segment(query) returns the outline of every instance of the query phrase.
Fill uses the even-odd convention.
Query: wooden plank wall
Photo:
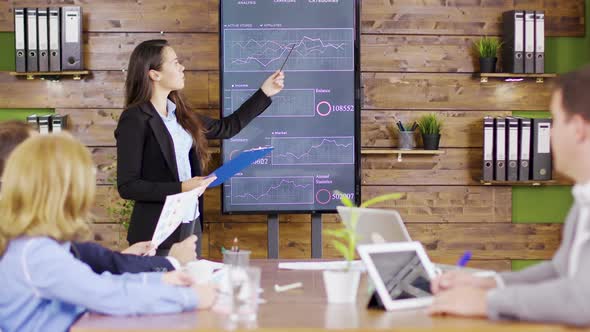
[[[498,269],[509,269],[511,259],[545,259],[550,257],[560,241],[560,225],[526,224],[511,224],[511,189],[507,187],[485,187],[478,184],[482,154],[481,119],[484,115],[506,115],[515,110],[547,110],[550,93],[548,86],[534,83],[505,83],[498,81],[482,84],[472,76],[478,69],[477,60],[470,54],[472,42],[482,35],[496,36],[500,34],[501,12],[513,9],[545,9],[548,36],[584,36],[584,0],[501,0],[497,1],[463,0],[436,1],[432,0],[362,0],[362,83],[364,87],[364,103],[362,107],[362,147],[394,147],[396,142],[390,130],[394,117],[409,121],[432,111],[444,117],[445,127],[441,144],[447,154],[439,156],[407,156],[400,164],[391,156],[362,156],[362,191],[364,200],[379,194],[391,192],[405,193],[399,201],[385,203],[381,207],[398,209],[406,221],[412,237],[423,242],[434,259],[441,262],[453,262],[465,249],[473,250],[475,265]],[[183,0],[155,1],[110,0],[94,1],[70,0],[68,4],[81,5],[84,11],[84,60],[92,74],[81,81],[64,80],[60,82],[25,81],[0,73],[0,108],[55,108],[58,113],[70,115],[71,131],[91,149],[99,168],[95,231],[98,240],[114,248],[126,247],[122,227],[112,222],[105,207],[119,197],[109,181],[115,154],[113,131],[123,104],[124,73],[130,52],[142,40],[157,38],[168,38],[186,68],[186,94],[195,110],[215,117],[219,114],[218,29],[218,0]],[[207,192],[205,201],[206,223],[203,246],[205,257],[220,258],[220,246],[229,246],[232,238],[238,235],[244,247],[252,248],[255,257],[266,256],[266,220],[263,215],[221,216],[220,211],[220,193],[215,189]],[[280,226],[280,256],[286,258],[310,258],[310,215],[283,215]],[[13,31],[12,7],[62,5],[59,0],[33,0],[15,1],[1,0],[0,5],[0,31]],[[324,229],[339,227],[337,216],[329,215],[324,218]],[[334,257],[335,251],[325,239],[324,256]]]

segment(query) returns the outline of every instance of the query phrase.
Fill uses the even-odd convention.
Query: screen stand
[[[267,258],[271,259],[275,259],[279,258],[279,214],[269,214],[267,217],[267,241],[268,245],[267,250]]]
[[[378,291],[374,291],[367,305],[367,308],[370,309],[381,309],[385,310],[385,308],[382,302],[380,297],[377,292]]]
[[[318,213],[313,213],[311,216],[311,258],[322,258],[322,215]]]

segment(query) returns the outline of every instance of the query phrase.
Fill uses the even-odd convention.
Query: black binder
[[[66,6],[61,9],[62,20],[61,29],[61,46],[62,58],[61,65],[63,71],[83,70],[82,45],[82,9],[78,6]]]
[[[35,131],[39,132],[39,127],[38,116],[35,114],[27,116],[26,121],[27,119],[27,123],[29,123]]]
[[[524,11],[509,11],[503,13],[503,37],[504,43],[502,49],[502,59],[504,72],[513,73],[524,73]]]
[[[550,138],[551,125],[552,121],[551,119],[532,119],[532,153],[531,158],[532,176],[532,180],[550,180],[552,177],[552,162]]]
[[[14,11],[15,47],[16,54],[15,65],[17,72],[26,72],[26,60],[27,56],[26,51],[26,13],[24,8],[15,8]]]
[[[545,69],[544,68],[545,31],[544,26],[544,17],[545,15],[543,11],[536,11],[535,14],[535,73],[544,73]]]
[[[26,11],[27,18],[26,25],[27,25],[26,32],[26,37],[27,41],[26,45],[27,55],[27,72],[39,72],[38,59],[38,50],[37,27],[37,8],[27,8]]]
[[[52,132],[61,132],[67,129],[67,115],[63,115],[53,114],[51,118],[52,125],[51,126]]]
[[[51,124],[52,126],[51,115],[42,115],[38,117],[39,127],[39,132],[42,134],[47,134],[51,132],[52,131]]]

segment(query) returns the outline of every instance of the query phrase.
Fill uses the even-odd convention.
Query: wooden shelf
[[[402,162],[402,154],[421,155],[440,155],[445,154],[445,150],[429,150],[417,149],[413,150],[391,149],[370,148],[368,149],[362,149],[360,154],[398,154],[398,159],[397,157],[398,162]]]
[[[522,80],[530,78],[531,79],[535,79],[537,83],[543,83],[545,78],[552,78],[557,77],[557,74],[552,73],[536,74],[512,73],[479,73],[480,83],[487,83],[490,77],[491,78]]]
[[[488,181],[480,180],[480,181],[483,185],[506,186],[538,186],[551,185],[558,184],[558,181],[554,180],[538,181]]]
[[[36,78],[43,80],[47,79],[50,80],[58,80],[62,77],[71,77],[75,80],[81,80],[82,77],[89,74],[89,71],[65,71],[61,72],[9,72],[10,75],[18,77],[22,76],[26,76],[27,80],[32,80]]]

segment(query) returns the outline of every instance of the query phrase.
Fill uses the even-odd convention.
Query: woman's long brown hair
[[[130,57],[125,87],[125,109],[134,106],[148,102],[150,102],[153,91],[152,82],[148,74],[150,70],[161,70],[162,62],[162,56],[164,48],[169,46],[167,40],[161,39],[156,40],[148,40],[141,43],[135,48]],[[206,168],[210,159],[207,140],[205,136],[205,129],[202,123],[198,117],[190,108],[179,91],[172,91],[167,98],[176,104],[176,114],[177,120],[182,127],[190,133],[193,138],[197,156],[199,160],[202,172],[205,172]]]

